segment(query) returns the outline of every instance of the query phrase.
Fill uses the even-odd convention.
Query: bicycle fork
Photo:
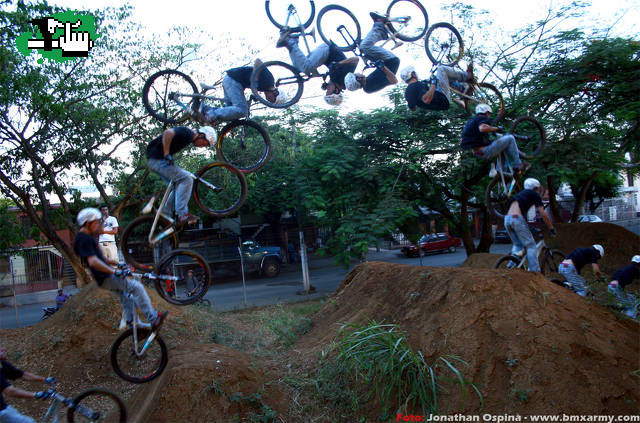
[[[134,302],[131,294],[127,292],[127,296],[129,300],[132,314],[132,335],[134,343],[134,353],[138,358],[142,357],[157,335],[155,331],[152,331],[151,333],[144,343],[141,349],[139,349],[139,342],[137,334],[137,328],[136,321],[138,320]]]

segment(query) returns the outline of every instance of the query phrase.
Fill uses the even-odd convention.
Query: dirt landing
[[[543,276],[518,270],[503,270],[421,267],[374,262],[361,265],[351,271],[331,300],[315,315],[313,330],[300,340],[296,347],[310,364],[334,338],[338,325],[344,322],[364,323],[371,319],[397,324],[406,332],[413,348],[421,350],[430,363],[442,355],[455,355],[467,361],[470,366],[460,370],[480,388],[484,399],[484,409],[476,398],[462,407],[459,394],[443,395],[439,398],[441,412],[475,412],[538,414],[566,413],[571,414],[636,414],[640,405],[639,379],[630,373],[640,368],[640,325],[633,321],[620,321],[609,311],[547,281]]]

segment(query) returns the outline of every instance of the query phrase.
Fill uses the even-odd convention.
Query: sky
[[[196,0],[137,0],[134,5],[133,19],[146,26],[146,35],[155,34],[162,37],[171,26],[196,26],[205,30],[209,37],[198,41],[204,43],[206,49],[214,50],[221,47],[219,43],[231,34],[244,38],[262,60],[281,60],[290,62],[286,49],[274,47],[279,31],[266,17],[264,0],[207,1]],[[568,1],[548,0],[468,0],[463,3],[490,12],[480,17],[488,25],[493,25],[498,30],[510,31],[542,18],[550,5],[566,4]],[[636,25],[640,20],[640,7],[637,0],[593,0],[587,11],[587,17],[581,22],[571,23],[578,27],[586,27],[592,24],[605,25],[619,20],[614,34],[639,38]],[[385,11],[389,0],[375,0],[343,2],[318,0],[316,4],[316,14],[324,5],[337,3],[348,7],[359,20],[364,36],[371,26],[369,11]],[[431,66],[421,45],[405,45],[393,51],[401,60],[400,69],[411,63],[425,79]],[[388,103],[384,91],[379,94],[367,94],[361,92],[349,93],[341,109],[348,111],[356,109],[371,109]],[[245,55],[240,46],[228,42],[225,63],[206,63],[212,71],[211,78],[215,79],[226,69],[246,64]],[[51,0],[52,4],[71,9],[99,8],[125,4],[124,0]],[[306,85],[301,105],[309,107],[327,107],[321,99],[318,80]],[[447,2],[439,1],[422,2],[428,12],[430,24],[442,21],[451,21],[451,17],[442,8]],[[308,0],[271,0],[271,10],[285,10],[287,5],[293,2],[303,16],[308,8]],[[463,24],[454,21],[454,26]],[[198,81],[211,83],[216,81]]]

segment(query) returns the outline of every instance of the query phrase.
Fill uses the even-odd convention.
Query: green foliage
[[[421,352],[415,352],[409,345],[404,334],[398,330],[396,325],[388,324],[379,324],[373,321],[365,326],[346,324],[340,328],[341,338],[337,346],[338,351],[336,362],[343,363],[354,376],[357,383],[367,387],[363,400],[377,399],[381,402],[380,419],[390,418],[390,413],[402,404],[420,408],[424,414],[438,414],[437,398],[440,387],[439,383],[445,379],[437,373],[443,369],[452,372],[455,377],[446,379],[460,386],[465,400],[467,389],[467,385],[471,385],[481,398],[479,391],[472,383],[466,381],[451,361],[465,362],[455,357],[441,357],[433,367],[427,364]]]
[[[0,198],[0,251],[6,251],[14,248],[24,241],[24,234],[23,229],[18,221],[16,213],[7,211],[11,205],[12,207],[12,202],[6,199]]]

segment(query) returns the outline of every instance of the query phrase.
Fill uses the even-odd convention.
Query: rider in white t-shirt
[[[103,228],[104,228],[102,232],[99,236],[99,247],[106,259],[118,262],[118,253],[115,236],[118,232],[118,222],[116,218],[109,215],[108,206],[104,205],[100,209],[102,214]]]

